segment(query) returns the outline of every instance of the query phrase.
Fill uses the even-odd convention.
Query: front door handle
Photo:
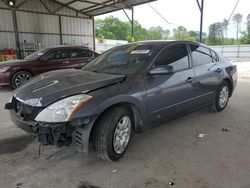
[[[190,78],[187,78],[186,82],[190,83],[194,80],[193,77],[188,77]]]
[[[64,61],[61,63],[66,64],[70,63],[70,61]]]

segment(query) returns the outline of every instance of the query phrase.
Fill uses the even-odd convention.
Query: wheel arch
[[[18,73],[23,71],[26,72],[30,73],[33,77],[35,76],[31,70],[27,69],[19,69],[17,70],[11,74],[10,79],[10,85],[12,85],[13,77]]]
[[[106,112],[112,108],[116,108],[117,107],[122,106],[128,109],[132,116],[133,126],[133,130],[138,133],[142,132],[145,128],[146,126],[146,118],[145,113],[143,108],[142,110],[142,106],[139,106],[133,102],[129,101],[121,101],[119,102],[113,103],[109,105],[104,108],[97,110],[98,114],[95,120],[91,129],[89,142],[90,141],[91,141],[93,137],[93,133],[96,127],[97,123],[100,119]]]
[[[233,82],[230,78],[226,78],[222,80],[226,82],[227,82],[229,86],[229,91],[230,89],[229,93],[229,97],[231,97],[233,92]]]
[[[17,70],[11,74],[11,80],[9,81],[11,81],[14,75],[20,72],[24,71],[29,73],[33,75],[31,76],[35,76],[31,70],[27,69],[19,69]]]

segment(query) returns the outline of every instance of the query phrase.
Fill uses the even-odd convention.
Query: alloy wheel
[[[223,86],[221,89],[220,93],[219,94],[219,106],[222,108],[224,108],[226,105],[228,101],[229,97],[229,90],[227,86]]]
[[[31,76],[28,74],[23,73],[19,75],[18,75],[15,80],[15,85],[18,87],[24,83],[26,81],[31,79]]]
[[[114,133],[113,140],[113,148],[116,154],[120,154],[124,152],[129,142],[131,133],[131,120],[129,116],[123,116],[118,122]]]

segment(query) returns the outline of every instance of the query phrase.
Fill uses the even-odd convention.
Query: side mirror
[[[174,73],[173,68],[172,66],[167,66],[163,65],[165,66],[160,66],[154,67],[149,70],[149,74],[152,75],[165,75]]]
[[[40,58],[42,59],[41,60],[44,62],[48,62],[49,58],[48,60],[48,57],[44,56]]]

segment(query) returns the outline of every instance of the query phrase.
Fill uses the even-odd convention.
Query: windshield
[[[40,50],[36,52],[35,52],[28,56],[23,59],[27,60],[35,60],[42,56],[42,55],[48,51],[48,50],[49,49],[45,48]]]
[[[114,48],[104,53],[92,61],[83,68],[83,70],[86,70],[95,72],[111,74],[126,75],[133,74],[153,60],[156,55],[159,51],[161,47],[157,45],[145,44],[140,45],[136,44],[129,44],[131,45],[127,45]]]

